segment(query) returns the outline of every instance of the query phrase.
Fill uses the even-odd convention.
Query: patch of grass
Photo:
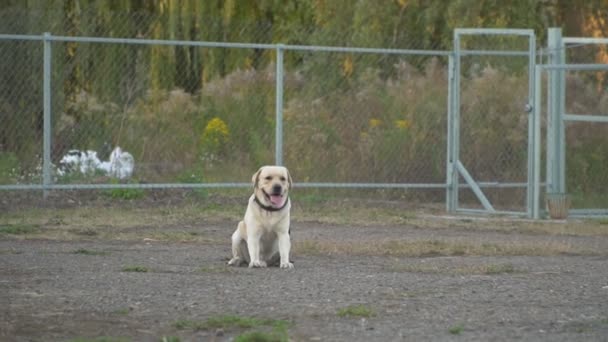
[[[40,227],[38,225],[26,223],[20,223],[18,224],[6,224],[0,225],[0,235],[6,234],[7,235],[25,235],[32,234],[36,233],[40,231]]]
[[[90,250],[82,248],[70,252],[73,254],[84,255],[86,255],[97,256],[110,254],[107,252]]]
[[[375,316],[375,314],[372,309],[365,305],[360,304],[358,305],[352,305],[342,308],[338,310],[337,315],[341,317],[362,317],[367,318]]]
[[[133,200],[143,198],[146,192],[142,189],[134,188],[119,188],[107,190],[106,195],[114,199],[129,200]]]
[[[492,243],[472,241],[426,240],[412,241],[408,240],[378,239],[380,240],[356,241],[305,240],[296,241],[293,245],[294,253],[317,255],[362,255],[416,257],[461,256],[512,256],[519,255],[542,256],[565,255],[607,255],[608,251],[583,249],[572,245],[566,242],[553,241],[538,243],[523,241],[510,241],[502,243]]]
[[[273,332],[270,333],[258,331],[254,331],[239,335],[235,337],[234,342],[287,342],[288,338],[277,333]]]
[[[464,329],[464,327],[462,324],[458,324],[452,326],[448,329],[449,333],[454,335],[458,335],[462,333]]]
[[[150,271],[149,268],[148,268],[144,266],[125,266],[122,268],[122,272],[133,272],[146,273]]]
[[[121,309],[115,310],[113,313],[117,315],[119,315],[124,316],[129,314],[132,310],[131,308],[123,308]]]

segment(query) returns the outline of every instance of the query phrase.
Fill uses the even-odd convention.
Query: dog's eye
[[[287,179],[284,177],[280,177],[281,182],[282,181],[285,181]]]
[[[272,176],[269,176],[265,177],[265,179],[269,181],[272,180]]]

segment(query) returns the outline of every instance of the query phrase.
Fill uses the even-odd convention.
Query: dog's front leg
[[[290,237],[289,233],[285,232],[280,232],[282,233],[278,233],[278,239],[280,259],[280,268],[284,268],[289,269],[294,268],[294,264],[290,262],[289,256],[291,247]]]
[[[255,234],[249,234],[247,239],[248,249],[250,257],[250,261],[249,266],[251,268],[265,267],[267,266],[265,261],[260,260],[260,245],[261,233],[256,230]]]

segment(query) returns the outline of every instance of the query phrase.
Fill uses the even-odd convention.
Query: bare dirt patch
[[[171,203],[97,202],[66,203],[35,208],[5,203],[0,216],[0,341],[163,341],[229,341],[239,337],[245,339],[309,341],[485,340],[603,341],[608,335],[608,225],[601,221],[537,222],[507,218],[446,218],[432,208],[402,208],[399,203],[371,207],[348,201],[330,209],[302,200],[293,211],[294,270],[233,268],[224,265],[230,253],[229,239],[242,209],[237,200],[224,200],[210,206],[208,198],[201,201],[180,200]]]

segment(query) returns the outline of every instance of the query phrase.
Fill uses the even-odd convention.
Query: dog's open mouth
[[[282,194],[270,194],[270,195],[265,192],[264,193],[264,194],[273,207],[281,207],[284,205],[285,201],[285,196]]]

